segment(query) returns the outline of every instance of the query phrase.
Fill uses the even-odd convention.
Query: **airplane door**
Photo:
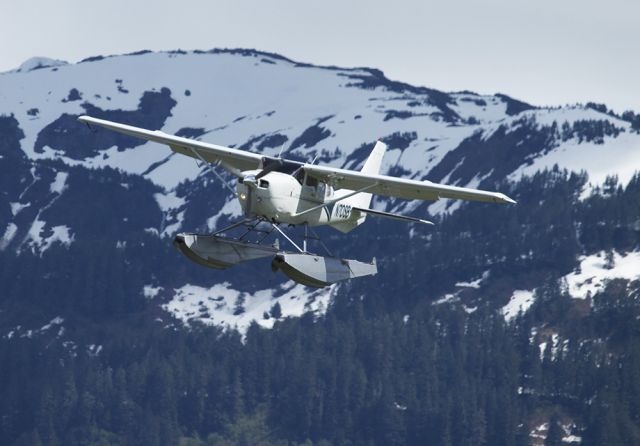
[[[325,194],[324,184],[319,182],[314,178],[313,178],[306,175],[301,189],[301,198],[306,199],[313,201],[324,201],[324,192]]]

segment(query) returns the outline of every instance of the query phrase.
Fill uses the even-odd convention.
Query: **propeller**
[[[263,166],[265,166],[262,171],[261,171],[256,175],[256,179],[260,179],[267,174],[282,167],[284,164],[283,160],[281,159],[270,160],[266,158],[263,158]],[[266,167],[265,165],[266,162]]]

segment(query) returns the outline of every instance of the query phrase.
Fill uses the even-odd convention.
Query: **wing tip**
[[[504,204],[517,204],[517,201],[516,201],[504,194],[497,192],[499,193],[494,193],[494,197],[493,201],[497,203]]]
[[[517,201],[503,194],[500,194],[503,196],[501,197],[504,203],[515,204],[517,204]]]
[[[95,123],[99,120],[88,115],[82,115],[77,118],[77,121],[81,122],[88,125],[89,124]]]

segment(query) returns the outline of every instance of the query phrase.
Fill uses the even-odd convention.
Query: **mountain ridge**
[[[83,63],[99,61],[107,58],[129,56],[137,56],[150,53],[183,54],[193,53],[194,54],[237,54],[245,56],[263,56],[287,62],[298,67],[308,67],[344,71],[366,71],[389,85],[397,85],[398,87],[426,91],[441,92],[438,90],[426,87],[416,86],[400,81],[394,81],[386,77],[381,69],[360,66],[362,67],[343,67],[332,65],[321,65],[305,62],[299,62],[277,53],[248,48],[241,48],[214,48],[207,50],[183,50],[179,49],[162,51],[142,50],[128,53],[91,56],[82,59],[74,63],[70,63],[66,61],[44,57],[36,57],[30,58],[17,68],[2,72],[0,74],[19,72],[22,66],[26,64],[28,66],[34,64],[39,67],[34,69],[47,68],[51,68],[64,65],[73,65]],[[505,97],[504,98],[508,100],[513,100],[515,108],[522,107],[533,108],[533,106],[504,94],[498,92],[493,95]],[[466,90],[458,92],[478,95],[478,93]],[[31,71],[35,68],[30,68],[25,71]]]

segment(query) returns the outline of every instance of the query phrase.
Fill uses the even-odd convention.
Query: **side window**
[[[307,175],[306,180],[306,185],[310,187],[316,187],[318,186],[318,182],[317,179]]]

